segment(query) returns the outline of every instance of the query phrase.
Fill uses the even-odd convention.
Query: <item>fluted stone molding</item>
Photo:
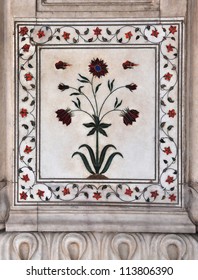
[[[51,260],[98,260],[102,259],[111,260],[147,260],[151,259],[156,260],[198,260],[198,244],[196,235],[176,234],[138,234],[120,233],[80,233],[78,232],[70,233],[5,233],[0,233],[0,247],[1,249],[0,260],[42,260],[46,259]]]

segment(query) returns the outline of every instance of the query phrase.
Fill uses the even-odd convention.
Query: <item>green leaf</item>
[[[103,163],[106,153],[109,148],[114,148],[116,151],[116,147],[114,145],[108,144],[110,145],[107,145],[102,149],[99,160],[99,164],[100,168]]]
[[[93,116],[96,126],[98,126],[100,121],[99,122],[99,117],[95,115],[93,115]]]
[[[95,91],[95,95],[97,93],[99,89],[102,84],[103,83],[101,83],[97,85]]]
[[[161,129],[162,128],[165,126],[166,122],[162,122],[160,125]]]
[[[78,89],[78,90],[81,94],[81,89],[85,87],[84,86],[80,86]]]
[[[106,31],[108,35],[111,35],[112,33],[107,27]]]
[[[86,135],[88,136],[93,135],[96,131],[96,129],[94,128]]]
[[[115,100],[114,108],[117,108],[118,100],[117,96],[116,98],[116,102]]]
[[[111,193],[107,193],[106,195],[106,199],[108,199],[111,195]]]
[[[78,152],[74,152],[76,153],[73,153],[72,158],[76,155],[79,155],[81,158],[87,170],[92,174],[94,174],[94,172],[92,170],[86,157],[83,153]]]
[[[88,128],[93,127],[95,127],[95,123],[91,122],[92,123],[84,123],[83,125]]]
[[[100,127],[103,128],[109,128],[107,127],[111,126],[111,124],[101,123],[100,122]]]
[[[111,92],[111,90],[110,79],[109,81],[108,79],[108,87]]]
[[[89,31],[89,28],[87,28],[84,33],[84,35],[88,35]]]
[[[116,108],[120,107],[122,103],[122,99],[117,105]]]
[[[174,100],[170,97],[168,97],[168,101],[171,103],[174,103]]]
[[[93,165],[95,168],[96,164],[96,161],[95,156],[93,150],[89,145],[85,144],[84,144],[80,146],[79,149],[84,147],[87,148],[88,151]]]
[[[99,127],[98,132],[107,137],[109,136],[107,134],[106,131]]]
[[[89,81],[77,79],[79,82],[84,83],[89,83]]]
[[[29,127],[29,126],[25,124],[23,124],[22,127],[24,127],[27,131]]]
[[[175,126],[171,125],[167,127],[168,132],[169,131]]]
[[[109,168],[112,162],[113,158],[117,155],[121,156],[123,159],[123,155],[121,154],[122,153],[116,152],[112,154],[111,154],[106,163],[104,168],[103,168],[102,172],[99,173],[102,174],[106,172]]]
[[[77,98],[79,109],[81,106],[81,102],[79,98]]]
[[[84,76],[83,77],[80,73],[79,75],[82,79],[88,81],[86,82],[90,82],[89,79]]]
[[[76,102],[72,100],[72,101],[79,110],[79,107],[77,103],[78,102]]]
[[[111,88],[111,92],[113,90],[113,86],[115,81],[115,79],[113,79],[110,86]]]
[[[82,95],[80,93],[76,92],[72,93],[71,92],[70,96],[76,95],[74,96]]]

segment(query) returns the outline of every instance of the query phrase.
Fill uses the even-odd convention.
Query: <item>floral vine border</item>
[[[100,23],[94,26],[91,24],[86,26],[77,24],[70,25],[66,23],[60,27],[56,24],[38,23],[22,23],[17,25],[17,46],[18,56],[17,60],[18,90],[16,116],[18,120],[17,129],[18,140],[16,142],[16,157],[18,158],[16,166],[17,170],[15,175],[18,189],[17,202],[58,202],[62,201],[69,202],[81,202],[85,201],[94,202],[115,202],[136,203],[162,204],[166,203],[175,205],[180,203],[179,194],[179,184],[181,176],[178,172],[180,167],[181,159],[179,159],[178,135],[179,115],[179,103],[177,94],[178,90],[178,78],[180,73],[178,58],[181,54],[181,49],[179,49],[181,26],[181,21],[170,22],[165,22],[161,23],[147,22],[147,24],[125,23],[121,25],[112,23],[108,24]],[[160,51],[160,128],[159,139],[160,161],[160,175],[159,184],[142,184],[138,186],[132,183],[128,184],[102,184],[96,183],[84,184],[72,183],[48,184],[36,182],[35,160],[36,138],[36,92],[37,88],[36,81],[36,47],[48,44],[77,45],[78,43],[89,44],[112,44],[129,45],[137,44],[158,44]]]

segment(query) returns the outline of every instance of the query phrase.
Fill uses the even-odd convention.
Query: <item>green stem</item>
[[[99,133],[97,129],[96,132],[96,167],[95,169],[96,173],[99,173]],[[93,76],[91,82],[92,92],[94,97],[96,109],[96,115],[99,119],[98,109],[98,105],[96,95],[94,90],[93,81],[94,77]]]
[[[86,111],[84,110],[81,109],[77,110],[73,110],[70,112],[83,112],[90,116],[93,120],[94,120],[93,116]]]
[[[81,92],[77,89],[73,87],[69,87],[72,89],[77,91],[87,99],[91,106],[93,110],[94,116],[96,113],[96,112],[92,103],[88,97],[85,93]]]
[[[106,113],[101,117],[100,121],[102,121],[103,118],[107,115],[112,112],[116,112],[117,111],[122,112],[122,110],[118,109],[113,109],[111,110]]]
[[[104,106],[104,105],[109,97],[116,91],[122,88],[125,88],[125,86],[120,86],[122,87],[119,87],[110,92],[106,98],[104,100],[102,104],[99,112],[99,117],[100,115],[102,110]]]

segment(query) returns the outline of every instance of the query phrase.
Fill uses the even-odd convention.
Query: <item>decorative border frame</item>
[[[105,22],[101,21],[97,23],[89,22],[80,23],[76,22],[66,23],[42,22],[16,22],[16,41],[19,51],[19,56],[16,61],[17,73],[17,78],[16,83],[21,83],[15,90],[20,93],[17,98],[16,115],[17,119],[16,128],[16,134],[20,139],[15,148],[16,153],[15,158],[20,154],[20,162],[15,161],[15,166],[18,166],[15,176],[16,187],[15,198],[15,205],[53,204],[56,205],[61,202],[72,204],[85,203],[87,206],[87,200],[92,204],[102,205],[104,204],[144,206],[148,205],[182,207],[182,202],[183,176],[181,164],[182,160],[182,115],[178,112],[182,112],[182,72],[183,66],[179,62],[183,56],[183,20],[164,20],[161,22],[151,20],[141,21],[110,22]],[[127,184],[119,184],[114,188],[110,185],[106,183],[100,184],[91,183],[80,186],[75,183],[68,185],[45,186],[45,190],[36,187],[34,189],[23,184],[25,180],[21,175],[29,175],[22,172],[25,167],[30,172],[34,172],[34,164],[33,157],[28,156],[35,148],[35,146],[31,146],[27,140],[29,138],[31,143],[35,143],[36,139],[35,127],[37,126],[35,116],[33,112],[36,110],[36,99],[32,93],[36,93],[36,84],[31,81],[38,78],[38,74],[36,74],[37,57],[36,47],[43,45],[49,45],[53,42],[65,44],[77,45],[82,39],[85,44],[93,44],[98,41],[105,45],[114,40],[116,44],[122,45],[133,44],[138,41],[141,44],[154,44],[159,46],[160,50],[160,62],[162,66],[160,68],[160,92],[161,100],[160,107],[160,136],[159,140],[161,153],[164,157],[160,164],[164,166],[160,178],[166,174],[164,181],[168,187],[164,187],[161,180],[161,186],[152,185],[140,187]],[[25,105],[29,102],[29,106],[33,109],[29,112],[32,117],[29,124],[24,123],[21,111],[18,107],[21,98]],[[108,25],[105,35],[97,36],[90,35],[90,29],[86,26],[91,26],[91,30]],[[69,28],[73,28],[75,35],[71,40],[62,38],[61,33]],[[167,141],[174,143],[176,147],[176,153],[170,162],[170,148],[168,151]],[[134,35],[129,38],[125,38],[125,34],[119,31],[130,27]],[[172,48],[171,42],[177,44],[173,47],[178,51],[169,57],[169,52],[165,54],[166,47]],[[28,87],[20,80],[22,74],[24,76],[29,73],[30,82]],[[176,124],[177,130],[177,135],[175,139],[170,133]],[[172,71],[177,79],[173,86],[168,85],[173,76]],[[113,35],[110,29],[112,25],[118,26],[117,32]],[[33,54],[24,59],[24,53],[29,53],[30,48],[34,49]],[[165,35],[158,41],[159,27]],[[162,188],[164,192],[163,196],[159,198],[158,187]],[[44,33],[48,33],[47,41],[45,36],[38,37]],[[62,192],[66,187],[67,195],[63,196]],[[109,200],[113,195],[117,202]],[[20,123],[23,131],[21,135],[19,130]],[[177,181],[177,186],[172,186],[172,183]],[[166,107],[172,105],[168,112]],[[170,176],[170,170],[172,170],[174,174]],[[178,65],[174,63],[171,61],[178,61]],[[21,161],[26,166],[20,166]],[[84,29],[82,33],[79,28]],[[178,102],[176,107],[172,106]],[[28,197],[32,201],[27,201]]]

